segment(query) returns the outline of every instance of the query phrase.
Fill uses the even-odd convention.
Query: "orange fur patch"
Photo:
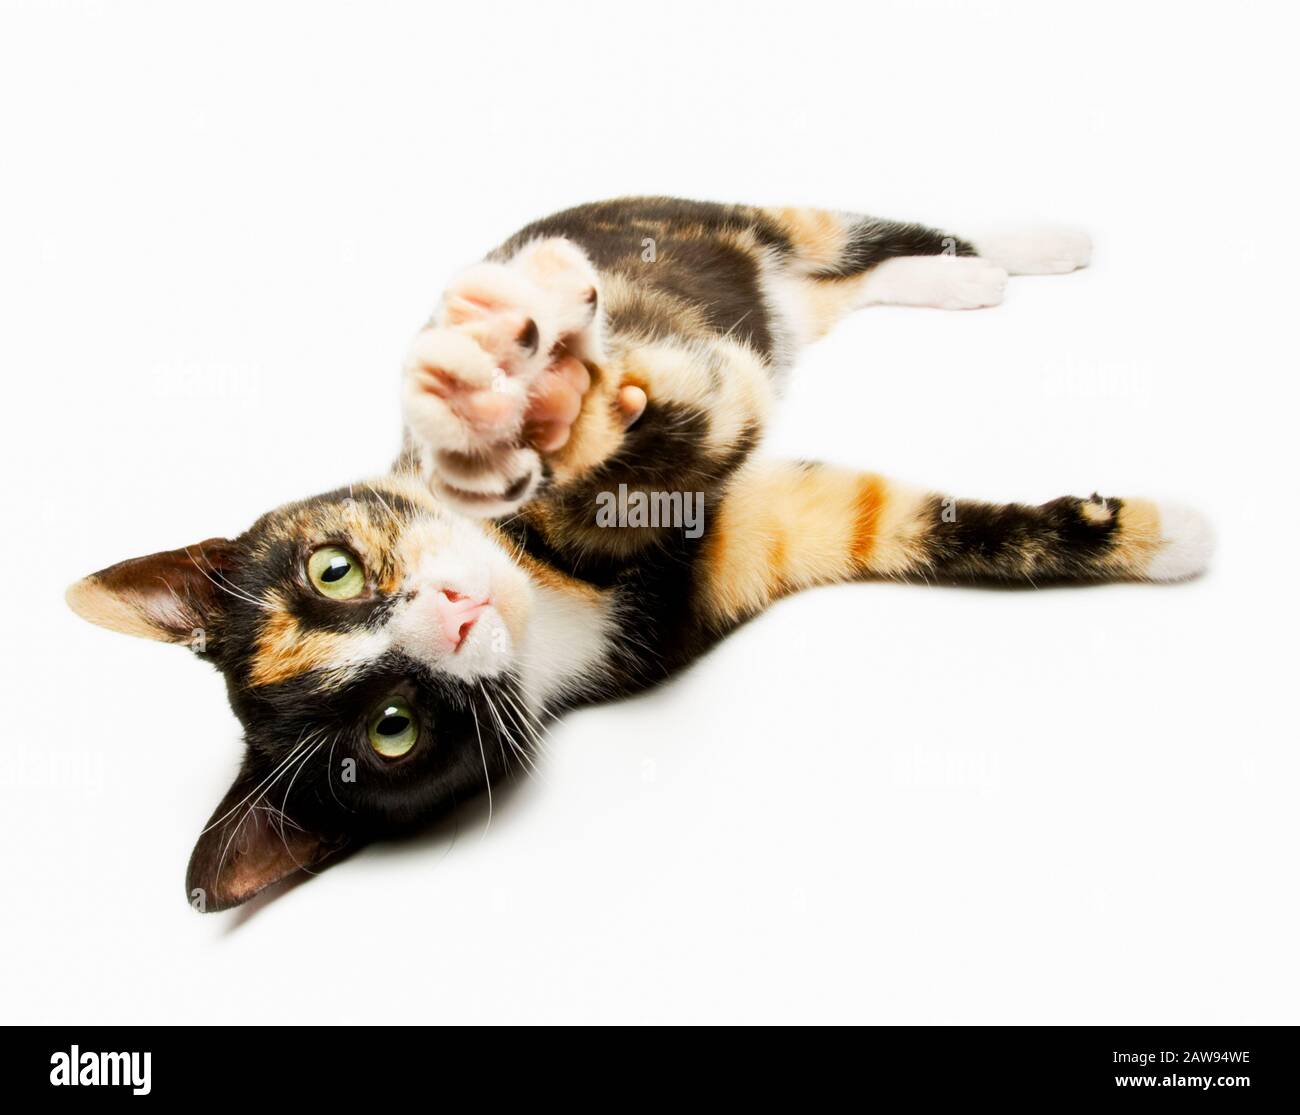
[[[767,211],[782,227],[801,256],[814,268],[832,267],[841,257],[847,240],[843,220],[835,213],[815,208],[787,207]]]
[[[855,563],[861,567],[867,567],[876,548],[880,532],[880,523],[885,497],[885,481],[877,475],[867,475],[860,482],[853,515],[853,536],[851,552]]]
[[[1155,503],[1148,500],[1134,499],[1124,499],[1118,513],[1118,536],[1112,553],[1111,562],[1117,562],[1124,572],[1142,574],[1162,545],[1159,511]]]

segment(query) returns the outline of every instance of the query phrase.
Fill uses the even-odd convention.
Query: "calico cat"
[[[79,615],[111,629],[187,645],[221,669],[247,741],[242,770],[198,838],[185,887],[196,909],[223,910],[344,847],[419,827],[532,763],[543,726],[570,707],[633,693],[667,678],[777,598],[814,584],[877,578],[1018,582],[1182,579],[1203,569],[1211,547],[1208,526],[1193,512],[1134,499],[1064,497],[1036,507],[955,500],[871,474],[809,461],[768,460],[755,454],[779,384],[799,351],[850,309],[881,303],[968,309],[998,304],[1009,274],[1066,272],[1088,264],[1090,245],[1080,233],[1036,233],[971,241],[926,227],[842,213],[643,198],[584,205],[530,225],[453,282],[403,367],[404,447],[388,474],[268,512],[244,534],[119,563],[77,582],[67,596]]]

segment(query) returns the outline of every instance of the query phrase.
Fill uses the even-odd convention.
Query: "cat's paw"
[[[1082,231],[1067,229],[1038,229],[1013,232],[994,233],[975,239],[974,244],[979,256],[1003,268],[1012,275],[1055,274],[1067,273],[1089,265],[1092,254],[1091,238]]]
[[[439,326],[421,331],[409,351],[404,371],[403,408],[407,428],[416,444],[471,454],[515,437],[520,431],[532,380],[537,372],[527,366],[536,329],[529,316],[512,326],[513,338],[499,346],[486,347],[473,333]]]
[[[563,444],[591,379],[576,353],[593,359],[599,352],[599,293],[596,273],[581,250],[566,240],[548,239],[529,244],[507,263],[483,263],[464,271],[447,290],[430,326],[417,335],[404,366],[402,400],[407,436],[431,488],[463,511],[483,518],[505,514],[532,496],[542,477],[540,450],[548,453]]]
[[[1173,503],[1161,503],[1157,505],[1160,535],[1160,547],[1153,556],[1145,572],[1149,579],[1157,581],[1175,581],[1188,579],[1201,573],[1207,568],[1215,548],[1215,535],[1209,520],[1197,510]]]
[[[975,309],[999,305],[1003,300],[1008,278],[1007,271],[984,260],[972,257],[938,257],[945,261],[943,268],[935,277],[935,304],[942,309]]]
[[[528,278],[546,297],[545,311],[549,323],[559,336],[565,339],[565,348],[570,354],[593,361],[601,360],[600,341],[602,334],[598,275],[584,251],[572,241],[558,236],[534,241],[524,246],[511,260],[509,266]]]
[[[892,258],[879,263],[865,276],[860,292],[860,305],[881,304],[927,307],[951,310],[974,309],[998,305],[1002,301],[1008,277],[1005,270],[983,259],[969,256],[931,255]]]

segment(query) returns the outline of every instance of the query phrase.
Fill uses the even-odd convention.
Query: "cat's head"
[[[284,506],[260,518],[246,533],[118,563],[72,585],[67,600],[82,617],[110,629],[187,646],[223,671],[232,707],[245,731],[246,752],[240,773],[203,831],[191,856],[186,886],[193,906],[211,911],[238,904],[284,876],[319,863],[338,848],[426,822],[503,776],[512,750],[532,747],[531,716],[519,687],[518,662],[533,599],[530,581],[489,527],[447,511],[416,481],[394,476]]]

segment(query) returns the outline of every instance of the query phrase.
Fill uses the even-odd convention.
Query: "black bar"
[[[826,1029],[749,1029],[728,1034],[663,1029],[584,1029],[582,1033],[494,1034],[488,1029],[439,1029],[419,1027],[55,1027],[7,1028],[0,1060],[6,1092],[40,1100],[73,1094],[93,1103],[110,1095],[134,1099],[248,1098],[263,1103],[308,1100],[394,1102],[402,1095],[443,1105],[471,1095],[481,1102],[515,1092],[532,1099],[596,1098],[613,1108],[656,1098],[676,1104],[710,1095],[731,1102],[749,1094],[775,1103],[792,1086],[805,1100],[843,1090],[856,1101],[903,1094],[917,1100],[1010,1099],[1071,1102],[1129,1097],[1142,1105],[1201,1096],[1238,1107],[1294,1099],[1297,1089],[1296,1027],[876,1027],[837,1032]],[[75,1048],[77,1084],[70,1082]]]

